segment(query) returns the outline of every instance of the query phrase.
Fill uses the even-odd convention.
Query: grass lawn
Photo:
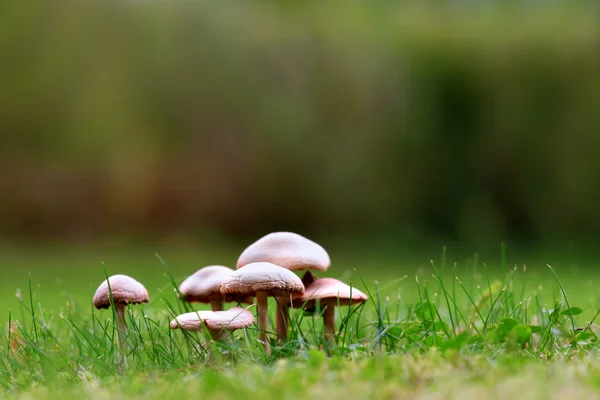
[[[171,279],[178,283],[198,268],[211,264],[233,265],[242,246],[167,244],[160,246],[105,245],[92,248],[53,246],[30,248],[4,246],[0,252],[0,314],[3,318],[0,342],[0,395],[4,398],[58,399],[181,398],[317,398],[338,399],[359,398],[558,398],[573,397],[600,398],[600,382],[596,318],[600,299],[595,286],[595,258],[577,252],[540,249],[502,253],[497,250],[476,256],[471,253],[433,248],[404,248],[386,245],[363,248],[338,242],[327,246],[333,262],[329,276],[338,277],[370,295],[370,300],[362,306],[338,308],[336,323],[338,333],[332,346],[323,339],[321,316],[295,310],[287,343],[279,344],[272,338],[273,353],[269,357],[258,343],[256,327],[234,332],[227,342],[213,342],[203,335],[167,329],[174,314],[185,312],[191,306],[178,301]],[[106,270],[109,275],[123,273],[135,277],[150,290],[151,303],[128,308],[127,366],[123,375],[118,374],[119,349],[115,344],[116,329],[111,310],[92,310],[91,299]],[[209,309],[204,304],[193,309]],[[164,264],[154,255],[159,252]],[[9,320],[14,330],[8,332]]]

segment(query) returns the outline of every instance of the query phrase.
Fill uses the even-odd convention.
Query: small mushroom
[[[121,350],[120,359],[120,366],[121,372],[123,367],[123,356],[127,351],[126,337],[127,335],[127,329],[125,317],[125,307],[131,304],[139,304],[149,302],[149,296],[145,287],[135,279],[125,275],[114,275],[103,281],[96,291],[93,297],[93,305],[98,309],[108,309],[111,305],[110,296],[113,300],[116,315],[119,334],[118,339],[118,344]]]
[[[285,296],[285,294],[302,294],[304,291],[304,286],[299,277],[289,270],[267,262],[258,262],[248,264],[243,268],[237,270],[221,284],[221,293],[225,296],[231,296],[238,299],[250,296],[256,296],[257,300],[259,337],[267,354],[270,354],[270,348],[267,333],[269,323],[268,318],[268,296]]]
[[[335,306],[348,306],[362,303],[369,299],[367,295],[361,291],[333,278],[317,278],[308,271],[303,278],[303,282],[305,285],[305,292],[301,295],[294,295],[292,302],[295,307],[304,307],[307,309],[314,309],[318,301],[324,310],[323,316],[325,329],[325,336],[328,341],[332,341],[335,334]]]
[[[223,296],[220,291],[221,283],[234,272],[234,270],[224,266],[215,265],[202,268],[186,279],[179,287],[179,291],[188,302],[210,303],[212,311],[223,311],[223,301],[232,302],[234,298]],[[242,299],[243,302],[251,304],[253,299],[251,297]]]
[[[290,232],[274,232],[263,237],[246,248],[240,256],[237,262],[237,269],[241,268],[250,263],[257,262],[269,262],[292,271],[309,270],[325,271],[329,268],[331,263],[329,255],[324,248],[315,242],[298,234]],[[278,309],[276,315],[276,328],[278,337],[283,340],[287,338],[289,314],[288,308],[289,299],[277,298]]]
[[[226,311],[200,311],[183,314],[178,316],[170,322],[170,329],[182,329],[188,331],[198,332],[203,331],[205,325],[214,340],[219,340],[225,339],[225,332],[230,332],[251,326],[254,322],[254,317],[253,313],[244,308],[238,307],[234,307]]]

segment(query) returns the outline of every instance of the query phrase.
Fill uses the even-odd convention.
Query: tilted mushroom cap
[[[225,311],[202,311],[186,313],[178,316],[170,322],[170,329],[176,329],[181,328],[187,331],[203,331],[203,322],[209,330],[218,331],[225,329],[231,331],[251,326],[254,322],[254,316],[252,312],[240,307],[235,307]]]
[[[274,296],[279,296],[285,293],[298,293],[300,294],[304,292],[304,286],[299,277],[289,270],[267,262],[258,262],[248,264],[243,268],[237,270],[221,284],[221,293],[225,296],[231,296],[235,298],[250,296],[254,296],[259,292],[267,292]]]
[[[305,305],[309,307],[315,304],[317,300],[332,300],[337,304],[344,306],[362,303],[368,299],[367,295],[361,291],[346,284],[336,279],[330,278],[318,278],[305,287],[305,291],[303,295],[297,295],[293,296],[293,306],[298,307]]]
[[[240,256],[237,262],[238,269],[255,262],[269,262],[290,270],[302,270],[309,269],[325,271],[329,268],[331,263],[329,255],[323,247],[316,243],[298,234],[289,232],[275,232],[267,235],[258,240],[245,249]]]
[[[215,265],[202,268],[186,279],[180,286],[179,290],[186,300],[190,302],[196,302],[209,303],[212,296],[216,295],[221,296],[220,287],[222,282],[234,272],[234,270],[224,266]],[[248,303],[252,303],[252,298],[244,298],[243,302]],[[225,301],[233,301],[232,297],[226,297]]]
[[[110,307],[110,293],[112,291],[113,301],[117,304],[137,304],[144,303],[149,301],[149,296],[145,287],[135,279],[125,275],[113,275],[103,282],[98,288],[93,298],[93,303],[96,308],[100,309]],[[110,282],[110,292],[109,290],[108,282]]]

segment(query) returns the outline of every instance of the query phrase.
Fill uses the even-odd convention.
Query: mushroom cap
[[[176,329],[181,328],[187,331],[193,331],[197,332],[203,330],[203,322],[209,330],[214,331],[226,330],[231,331],[251,326],[254,322],[254,316],[252,312],[240,307],[235,307],[225,311],[201,311],[186,313],[178,316],[170,322],[170,329]]]
[[[307,308],[313,306],[317,300],[330,300],[337,305],[344,306],[352,305],[361,303],[367,300],[368,296],[361,291],[333,278],[319,278],[306,286],[304,294],[300,295],[293,295],[292,302],[295,307],[302,307],[304,304]]]
[[[130,304],[134,304],[147,303],[149,300],[148,292],[142,284],[133,278],[126,275],[119,275],[114,275],[103,281],[94,294],[93,301],[94,306],[99,309],[110,307],[110,293],[112,293],[114,303],[127,305]],[[110,291],[109,287],[108,283],[110,283]]]
[[[322,246],[298,234],[289,232],[275,232],[267,235],[258,240],[246,248],[239,257],[237,264],[238,269],[255,262],[269,262],[290,270],[303,270],[310,269],[322,271],[326,271],[330,266],[331,262],[328,254]]]
[[[179,291],[188,302],[194,302],[209,303],[212,296],[217,296],[222,297],[220,290],[221,283],[236,270],[224,266],[215,265],[202,268],[186,279],[179,287]],[[250,296],[249,298],[243,298],[243,302],[250,304],[254,301]],[[235,300],[230,296],[223,299],[230,302]]]
[[[259,292],[267,292],[273,296],[279,296],[288,293],[295,293],[302,294],[304,291],[304,286],[299,277],[289,270],[268,262],[258,262],[248,264],[243,268],[237,270],[221,284],[221,293],[225,296],[231,296],[235,298],[250,296],[254,296]]]

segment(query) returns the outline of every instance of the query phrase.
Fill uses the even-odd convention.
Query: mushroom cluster
[[[290,232],[273,232],[261,238],[246,248],[238,258],[235,270],[220,266],[211,266],[202,268],[184,281],[179,288],[181,294],[187,301],[211,303],[214,312],[222,310],[222,302],[252,303],[253,298],[256,298],[259,339],[266,353],[270,353],[268,297],[274,297],[276,302],[275,327],[277,340],[281,342],[287,339],[289,327],[289,308],[303,308],[307,311],[316,310],[319,303],[323,314],[326,340],[331,341],[335,336],[335,307],[363,303],[368,297],[361,291],[333,278],[317,278],[311,271],[326,272],[332,263],[327,252],[321,245],[298,234]],[[173,320],[170,326],[187,329],[185,325]],[[204,318],[201,313],[193,313],[194,322]],[[295,274],[296,270],[305,272],[302,280]]]
[[[302,308],[306,312],[313,312],[318,309],[323,311],[325,338],[331,342],[335,336],[335,307],[353,305],[365,302],[368,297],[361,291],[333,278],[319,278],[310,271],[326,272],[331,264],[330,257],[322,246],[298,234],[289,232],[274,232],[261,238],[246,248],[238,258],[235,270],[221,265],[213,265],[202,268],[183,281],[178,289],[180,298],[190,303],[210,303],[212,311],[196,311],[176,316],[170,323],[170,328],[197,332],[206,330],[212,340],[227,340],[229,332],[251,326],[255,323],[254,314],[240,304],[253,304],[256,297],[256,314],[258,321],[258,338],[266,353],[270,355],[270,338],[268,297],[273,297],[276,302],[276,337],[279,342],[287,340],[289,326],[289,308]],[[125,307],[131,304],[137,304],[149,301],[148,293],[142,284],[130,277],[123,275],[113,275],[103,282],[94,295],[93,302],[97,308],[114,307],[119,334],[117,338],[121,356],[127,355]],[[224,302],[236,303],[233,308],[223,312]],[[296,271],[304,271],[302,279],[296,275]]]

